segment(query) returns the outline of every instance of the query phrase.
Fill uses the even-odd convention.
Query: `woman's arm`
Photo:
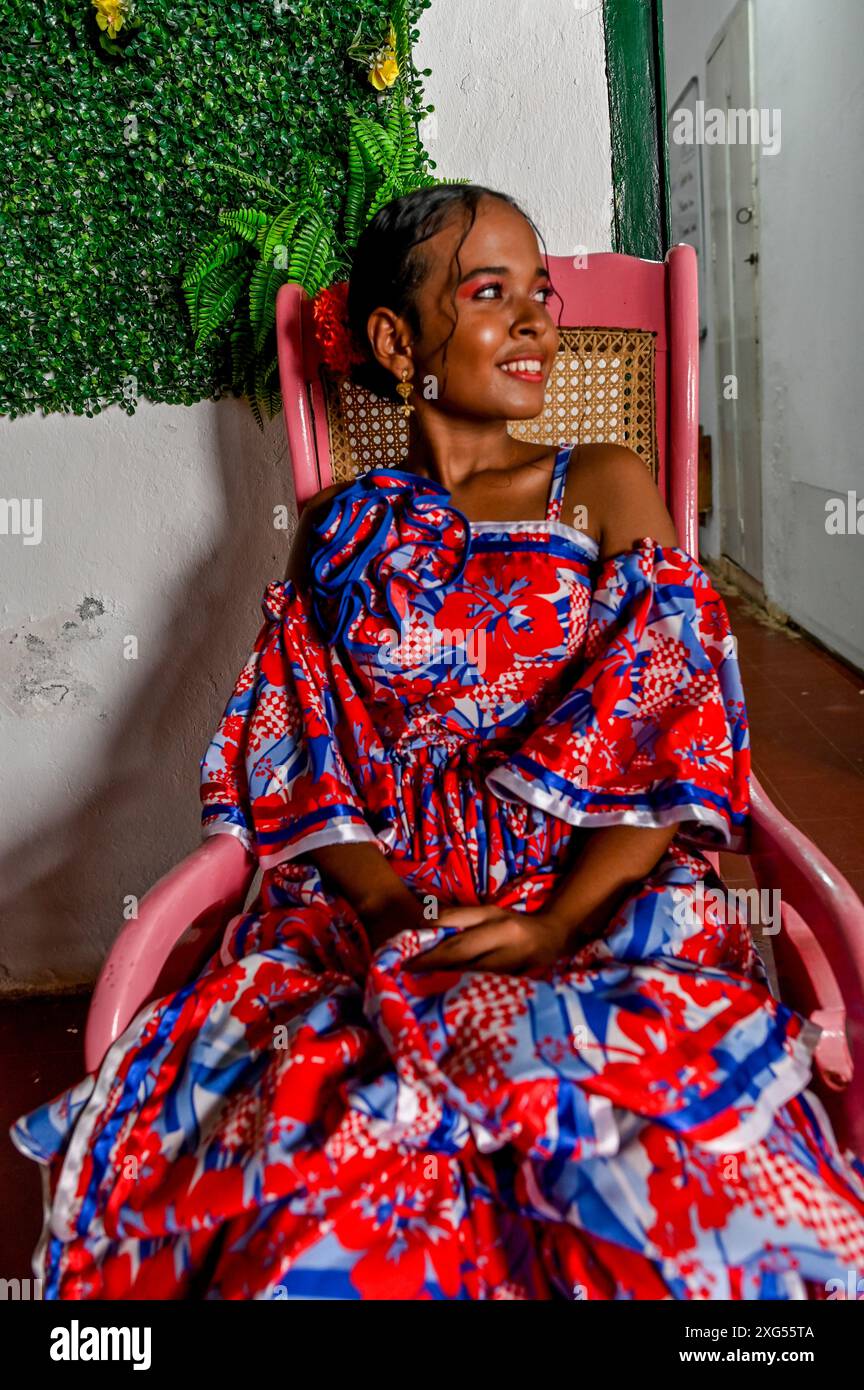
[[[372,950],[402,930],[431,925],[424,915],[420,901],[399,876],[381,850],[374,844],[368,842],[324,846],[300,856],[311,861],[323,876],[350,904],[363,924]]]
[[[324,507],[346,484],[337,484],[326,486],[308,500],[298,518],[298,523],[293,536],[286,572],[285,579],[293,582],[299,590],[306,590],[308,578],[308,561],[309,545],[313,523],[318,518]]]
[[[652,872],[674,838],[678,824],[660,828],[634,827],[620,825],[603,827],[588,832],[586,844],[571,870],[561,877],[541,913],[544,929],[548,926],[555,934],[562,951],[566,952],[577,948],[581,940],[593,937],[602,932],[627,895]]]
[[[583,943],[602,934],[624,899],[649,875],[673,839],[678,825],[660,828],[609,826],[587,832],[587,843],[573,867],[562,875],[542,909],[531,914],[490,904],[442,909],[436,924],[463,929],[410,961],[408,968],[419,973],[468,965],[476,969],[509,973],[546,966],[575,953]]]
[[[594,935],[604,927],[629,891],[652,871],[674,838],[678,825],[661,828],[610,826],[589,830],[586,844],[572,870],[562,878],[544,912],[558,921],[567,948],[574,938]],[[609,444],[576,452],[565,491],[582,500],[599,524],[601,561],[627,550],[649,535],[661,546],[678,546],[674,524],[646,465],[632,450]]]

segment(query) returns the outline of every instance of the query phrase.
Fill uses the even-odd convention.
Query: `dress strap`
[[[558,452],[554,462],[552,479],[546,513],[546,520],[559,520],[570,458],[574,445],[564,445]]]

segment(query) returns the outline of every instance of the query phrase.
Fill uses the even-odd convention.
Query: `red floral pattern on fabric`
[[[806,1090],[816,1029],[773,997],[746,922],[724,909],[723,887],[700,850],[719,843],[743,848],[747,833],[749,752],[746,711],[727,614],[707,575],[686,553],[645,540],[630,553],[599,562],[594,542],[557,520],[567,450],[558,457],[547,523],[467,524],[442,490],[404,474],[375,472],[338,496],[320,527],[312,593],[274,580],[262,598],[264,622],[201,763],[203,832],[239,835],[264,869],[257,898],[229,921],[197,979],[145,1006],[94,1074],[15,1123],[14,1143],[46,1169],[50,1219],[34,1264],[47,1299],[782,1299],[803,1297],[864,1262],[864,1165],[839,1151],[819,1102]],[[434,905],[488,903],[530,915],[541,909],[596,824],[679,824],[664,858],[624,899],[600,936],[544,969],[513,976],[475,970],[412,974],[409,960],[457,930],[437,921]],[[400,932],[372,953],[362,921],[305,857],[317,844],[375,843],[406,885],[431,908],[428,928]]]

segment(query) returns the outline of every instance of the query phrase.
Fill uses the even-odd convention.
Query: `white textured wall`
[[[199,842],[198,763],[261,623],[260,599],[267,580],[283,577],[289,537],[273,528],[273,508],[293,499],[282,423],[275,419],[262,438],[243,402],[226,401],[187,408],[143,403],[133,418],[114,407],[92,420],[54,415],[0,420],[0,497],[42,499],[42,540],[26,546],[20,536],[0,534],[0,991],[59,988],[92,980],[121,922],[123,896],[142,893]],[[541,227],[551,254],[610,249],[611,195],[608,116],[600,6],[587,11],[578,0],[436,0],[422,18],[416,65],[434,69],[425,89],[438,110],[427,138],[440,177],[465,177],[511,193]],[[138,659],[125,660],[122,641],[137,636]]]
[[[864,133],[864,87],[861,82],[860,55],[864,46],[864,3],[851,0],[754,0],[758,105],[782,110],[782,149],[778,155],[759,158],[760,249],[759,278],[763,338],[762,445],[764,584],[767,596],[835,652],[864,667],[864,622],[860,598],[864,584],[864,537],[826,535],[825,501],[853,489],[864,500],[860,344],[864,290],[860,268],[860,229],[864,220],[864,181],[861,177],[861,144]],[[668,99],[673,104],[692,75],[698,75],[704,100],[705,60],[709,45],[734,7],[732,0],[664,0]],[[711,267],[707,269],[708,334],[702,346],[701,420],[718,447]],[[715,516],[702,538],[707,555],[719,552],[716,506],[720,462],[715,453]]]
[[[247,407],[234,401],[193,407],[143,406],[133,418],[114,408],[91,420],[53,415],[0,421],[0,495],[42,498],[42,541],[28,546],[17,536],[0,536],[0,797],[4,809],[0,855],[0,990],[26,984],[54,988],[95,976],[107,945],[122,923],[123,896],[141,895],[198,840],[198,762],[262,619],[256,605],[268,578],[284,575],[287,537],[272,527],[273,507],[292,500],[281,421],[274,421],[264,443]],[[137,637],[138,659],[124,659],[124,639]]]
[[[424,137],[439,177],[465,177],[506,192],[517,199],[541,229],[550,255],[574,254],[580,245],[597,252],[612,249],[611,153],[601,4],[575,0],[435,0],[421,22],[421,39],[414,54],[418,69],[432,68],[426,95],[435,108]]]
[[[765,104],[783,108],[783,149],[779,157],[762,160],[763,315],[766,330],[763,382],[764,549],[769,558],[768,594],[815,636],[860,667],[864,667],[864,535],[829,536],[825,529],[825,502],[854,488],[864,501],[861,339],[864,320],[864,281],[861,269],[861,229],[864,224],[864,184],[861,153],[864,136],[864,86],[860,71],[864,46],[864,4],[857,0],[758,0],[758,41],[765,73]]]

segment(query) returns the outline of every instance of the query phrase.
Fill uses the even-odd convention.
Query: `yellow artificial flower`
[[[369,73],[369,79],[372,85],[379,91],[391,87],[399,76],[399,68],[395,51],[397,38],[394,26],[391,21],[387,37],[382,47],[376,55]]]
[[[372,85],[379,91],[393,86],[399,75],[399,67],[394,55],[385,52],[386,56],[382,54],[370,71],[369,78]]]
[[[107,30],[109,36],[112,40],[116,37],[123,25],[126,17],[126,5],[125,0],[92,0],[96,12],[96,21],[100,29]]]

